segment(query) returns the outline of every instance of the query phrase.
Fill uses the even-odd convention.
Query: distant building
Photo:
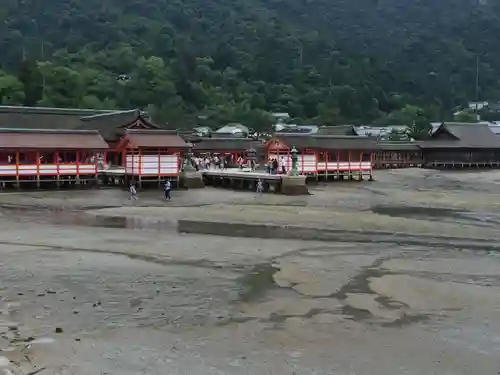
[[[248,128],[248,127],[238,123],[230,123],[225,126],[217,130],[213,133],[213,137],[217,138],[221,137],[225,137],[244,138],[248,137],[250,132]]]
[[[285,121],[290,119],[290,115],[287,113],[272,113],[272,115],[275,119],[277,123],[284,123],[287,122]]]
[[[273,124],[273,128],[275,131],[279,131],[281,130],[285,127],[286,121],[288,121],[290,119],[290,115],[287,113],[272,113],[272,115],[276,121],[274,125]]]
[[[489,123],[469,123],[447,122],[441,124],[438,128],[431,136],[429,140],[419,142],[418,145],[423,154],[423,166],[429,168],[483,168],[500,167],[500,138],[495,136]]]
[[[206,126],[201,126],[193,128],[192,133],[197,136],[202,137],[210,137],[212,134],[212,130],[210,127]]]
[[[364,136],[369,137],[376,138],[380,140],[389,140],[393,134],[398,134],[401,138],[406,138],[410,128],[406,125],[399,125],[377,126],[363,125],[361,126],[354,126],[354,132],[359,136]]]
[[[283,126],[278,130],[276,130],[276,134],[298,134],[298,135],[302,134],[307,135],[314,134],[318,132],[319,128],[317,125],[305,125],[287,124],[283,124]]]
[[[382,126],[362,125],[358,126],[352,125],[338,125],[336,126],[321,126],[318,130],[318,135],[343,135],[365,137],[373,138],[377,140],[390,140],[396,134],[400,140],[408,139],[409,126],[403,125],[394,125]]]
[[[468,109],[477,112],[485,111],[488,112],[493,112],[497,113],[500,112],[500,102],[498,101],[481,101],[477,102],[469,102],[468,105]],[[463,111],[459,111],[454,114],[462,113],[461,112]]]
[[[479,111],[489,106],[490,103],[487,101],[474,101],[468,103],[468,108],[475,111]]]

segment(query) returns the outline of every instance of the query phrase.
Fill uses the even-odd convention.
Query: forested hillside
[[[111,108],[149,107],[160,120],[182,125],[193,123],[198,115],[208,116],[209,121],[242,121],[254,127],[269,121],[266,112],[288,112],[298,120],[333,124],[347,122],[396,122],[418,106],[435,119],[444,116],[457,106],[476,97],[476,60],[479,55],[480,95],[482,99],[500,99],[500,2],[490,0],[147,0],[3,0],[0,9],[0,104]]]

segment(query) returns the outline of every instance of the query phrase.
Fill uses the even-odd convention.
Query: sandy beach
[[[39,370],[41,374],[158,374],[303,375],[497,374],[500,370],[500,189],[500,171],[445,173],[418,169],[375,172],[376,181],[352,182],[310,185],[311,196],[295,197],[207,188],[202,190],[174,191],[172,202],[165,201],[161,190],[139,191],[139,201],[128,201],[126,192],[117,189],[58,191],[5,192],[0,194],[0,373],[24,374]]]

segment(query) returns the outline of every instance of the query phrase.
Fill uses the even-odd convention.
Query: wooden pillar
[[[304,153],[306,152],[305,148],[303,151],[302,149],[301,158],[301,173],[304,174]]]
[[[351,160],[351,150],[349,150],[348,153],[348,173],[349,179],[350,181],[353,177],[352,173]]]
[[[340,173],[340,158],[341,154],[340,150],[337,150],[337,166],[336,171],[337,175],[337,179],[339,179]]]
[[[132,149],[131,158],[131,164],[130,172],[133,178],[135,171],[135,153]],[[126,154],[123,155],[125,155],[125,159],[126,158]],[[128,175],[128,170],[127,173]],[[126,151],[124,152],[126,153]]]
[[[360,180],[364,179],[363,178],[363,171],[362,167],[363,161],[363,152],[361,151],[359,151],[359,173],[358,175]]]
[[[38,150],[36,153],[36,184],[37,188],[40,188],[40,154]]]
[[[96,152],[94,152],[94,162],[95,178],[95,183],[98,184],[99,178],[99,168],[98,153]]]
[[[157,176],[158,186],[160,186],[161,182],[161,149],[158,149],[157,166]]]
[[[16,171],[16,188],[18,188],[20,187],[19,176],[19,163],[20,165],[19,151],[16,151],[15,155]]]
[[[319,159],[320,152],[318,150],[314,150],[315,163],[315,167],[316,181],[319,181],[319,172],[318,165],[320,158]]]
[[[78,185],[80,182],[79,171],[80,157],[80,153],[77,149],[76,154],[76,158],[75,162],[76,166],[76,181],[75,181]]]
[[[324,152],[325,168],[325,179],[327,182],[328,178],[328,169],[329,155],[328,151],[326,151]]]
[[[372,173],[373,165],[373,151],[370,151],[370,163],[369,176],[369,180],[372,181],[373,179]]]
[[[59,153],[60,152],[56,151],[54,153],[54,159],[56,163],[56,187],[59,188],[60,186],[60,167],[59,169],[60,161]]]
[[[138,151],[138,180],[139,188],[142,188],[142,152],[140,148]]]

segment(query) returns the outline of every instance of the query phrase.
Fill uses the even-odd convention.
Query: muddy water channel
[[[312,196],[296,198],[208,189],[201,191],[175,191],[172,202],[164,202],[159,191],[141,192],[138,202],[127,201],[125,192],[114,190],[39,192],[0,194],[0,374],[45,374],[298,374],[496,374],[500,372],[500,257],[497,224],[500,206],[497,172],[448,174],[420,170],[378,172],[375,183],[319,185],[311,188]]]

